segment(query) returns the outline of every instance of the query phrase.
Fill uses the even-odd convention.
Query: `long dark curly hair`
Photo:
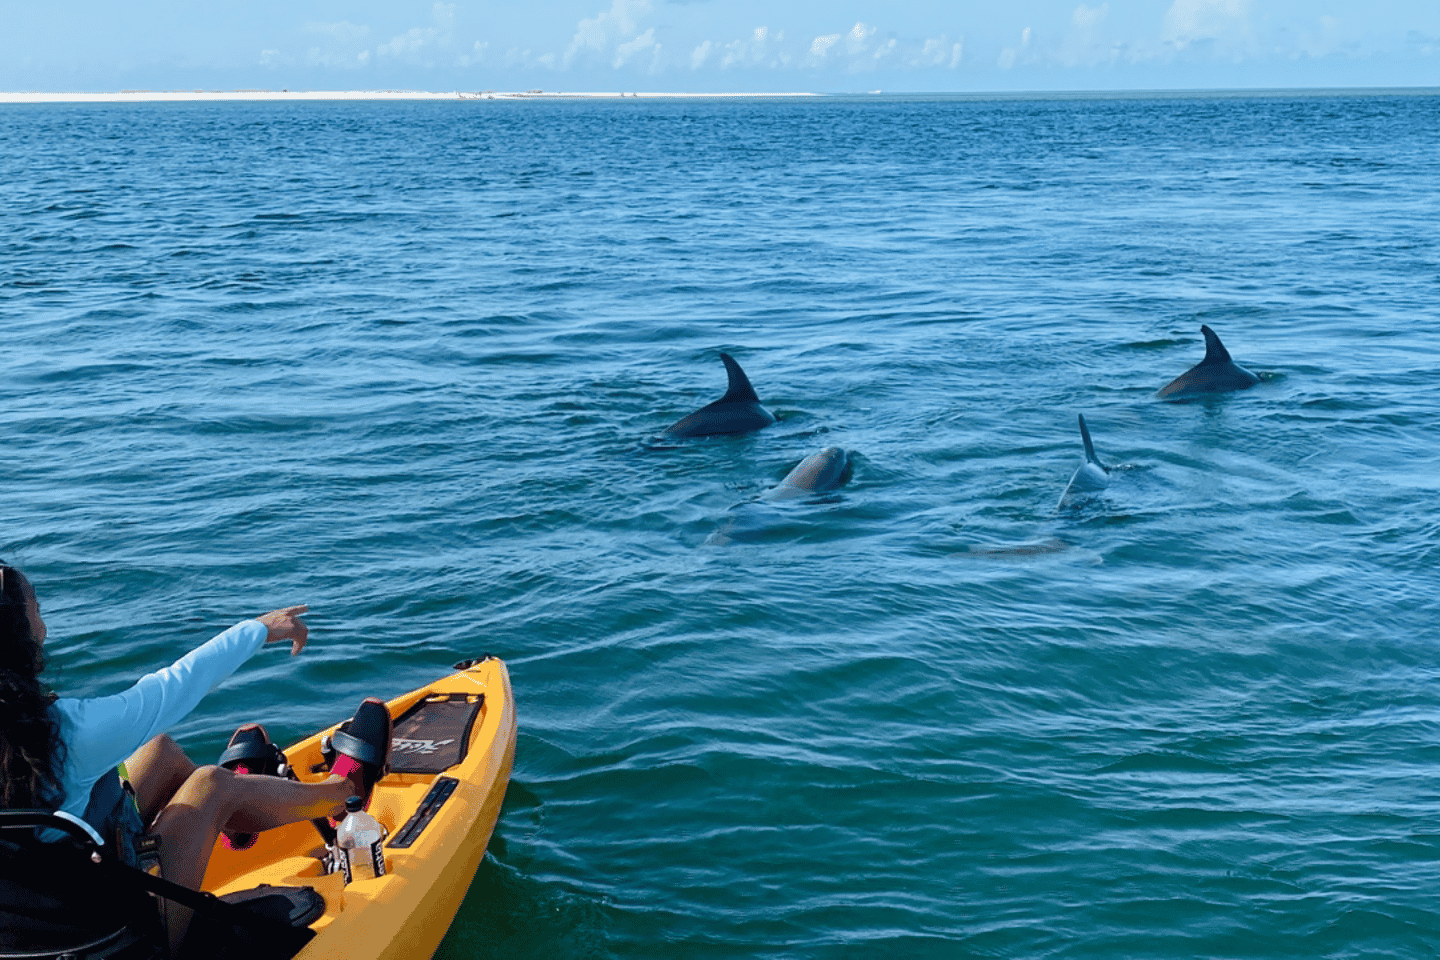
[[[20,571],[0,560],[0,775],[4,775],[0,792],[0,808],[52,808],[60,802],[64,749],[59,737],[58,721],[50,706],[54,699],[39,680],[45,664],[40,638],[34,635],[29,612],[34,590]]]

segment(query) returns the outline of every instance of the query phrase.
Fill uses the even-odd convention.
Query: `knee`
[[[235,784],[236,774],[215,765],[196,767],[156,817],[152,826],[153,831],[168,836],[178,831],[183,835],[203,830],[203,824],[209,824],[218,829],[233,811],[238,802]]]
[[[188,763],[188,759],[179,744],[167,734],[161,734],[148,741],[126,760],[126,764],[137,772],[151,768],[159,764],[168,766],[182,760]]]
[[[236,773],[217,765],[204,765],[196,768],[186,780],[183,789],[186,794],[197,799],[222,798],[229,796],[235,788]]]

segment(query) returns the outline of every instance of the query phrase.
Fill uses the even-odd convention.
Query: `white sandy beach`
[[[817,96],[806,92],[767,93],[615,92],[568,92],[535,90],[520,92],[480,91],[454,91],[446,92],[387,90],[343,91],[236,90],[228,91],[192,90],[165,91],[128,90],[116,92],[0,92],[0,103],[111,103],[144,102],[244,101],[468,100],[477,99],[589,99],[760,98]]]

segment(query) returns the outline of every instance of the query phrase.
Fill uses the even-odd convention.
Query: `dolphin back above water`
[[[1078,415],[1079,428],[1084,447],[1085,460],[1076,471],[1061,496],[1058,506],[1064,506],[1069,502],[1104,489],[1109,483],[1109,469],[1098,459],[1083,415]]]
[[[1200,362],[1159,390],[1155,396],[1170,401],[1187,399],[1212,394],[1247,389],[1261,382],[1258,376],[1233,362],[1229,353],[1213,330],[1203,324],[1201,330],[1206,342],[1206,355]]]
[[[736,505],[727,521],[706,540],[707,545],[723,545],[738,541],[755,540],[776,529],[776,518],[791,511],[788,507],[771,506],[779,502],[796,501],[840,488],[851,480],[854,464],[851,452],[835,447],[827,447],[807,457],[787,474],[779,484],[761,494],[758,498]]]
[[[665,431],[666,436],[676,438],[742,433],[757,430],[776,422],[776,417],[762,406],[754,389],[746,375],[734,358],[724,352],[719,355],[725,365],[728,376],[728,387],[724,396],[679,420]]]
[[[807,457],[786,475],[780,484],[761,495],[760,499],[768,501],[789,500],[835,489],[845,484],[851,475],[852,465],[849,453],[841,448],[828,447]]]

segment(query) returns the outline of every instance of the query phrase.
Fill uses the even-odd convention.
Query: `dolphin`
[[[748,432],[758,430],[776,422],[776,417],[760,405],[758,397],[745,373],[732,357],[722,352],[719,356],[726,366],[728,377],[728,389],[723,397],[693,412],[666,429],[665,436],[679,438]]]
[[[759,499],[769,501],[789,500],[835,489],[846,484],[853,470],[849,452],[837,447],[828,447],[807,457],[786,475],[780,484],[762,494]]]
[[[837,489],[850,481],[853,470],[853,458],[851,452],[835,447],[827,447],[807,457],[786,475],[780,483],[753,500],[736,505],[729,519],[706,540],[707,545],[724,545],[739,540],[753,539],[761,532],[774,528],[773,521],[784,508],[771,505]]]
[[[1058,506],[1063,506],[1074,499],[1094,494],[1108,485],[1109,479],[1109,469],[1098,459],[1083,415],[1078,415],[1079,428],[1084,447],[1085,459],[1076,471],[1062,494]]]
[[[1155,396],[1172,401],[1187,399],[1212,394],[1247,389],[1261,382],[1258,376],[1233,362],[1229,353],[1213,330],[1203,324],[1201,330],[1206,342],[1206,355],[1200,362],[1159,390]]]
[[[1061,552],[1070,548],[1070,544],[1056,537],[1052,537],[1040,542],[1014,545],[997,545],[975,544],[959,549],[954,553],[1004,558],[1016,558],[1042,555]]]

